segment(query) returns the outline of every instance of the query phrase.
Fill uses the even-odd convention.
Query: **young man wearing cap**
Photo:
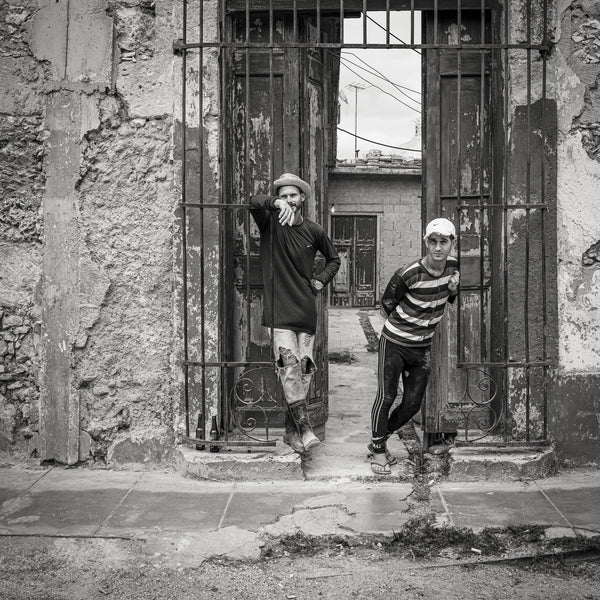
[[[451,221],[439,217],[427,225],[424,238],[427,248],[427,254],[407,267],[396,271],[388,283],[382,299],[382,307],[387,317],[380,336],[378,360],[378,389],[371,413],[372,439],[369,448],[372,457],[371,464],[372,471],[379,475],[391,475],[390,465],[395,464],[398,460],[390,454],[386,446],[388,437],[408,422],[420,409],[430,373],[430,349],[436,325],[442,320],[446,302],[454,302],[458,292],[459,275],[457,258],[450,256],[456,237],[455,228]],[[389,414],[397,395],[400,376],[403,382],[402,402]]]
[[[273,183],[276,196],[251,196],[250,211],[260,231],[260,255],[264,282],[263,325],[273,329],[273,345],[278,375],[282,385],[287,404],[285,442],[298,452],[302,453],[320,443],[312,430],[307,409],[306,400],[311,380],[316,368],[313,358],[314,341],[317,319],[316,296],[334,277],[340,267],[340,258],[321,225],[303,218],[302,207],[311,192],[310,185],[294,174],[284,174]],[[326,260],[323,270],[313,275],[314,261],[318,250]]]

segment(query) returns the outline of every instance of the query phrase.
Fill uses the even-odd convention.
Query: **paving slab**
[[[457,489],[451,490],[438,488],[438,492],[442,498],[442,503],[448,515],[450,524],[459,527],[465,527],[479,530],[485,527],[504,527],[511,524],[535,524],[564,527],[570,525],[547,499],[541,491],[530,487],[523,489],[514,488],[508,489],[491,489],[479,491],[471,489]]]

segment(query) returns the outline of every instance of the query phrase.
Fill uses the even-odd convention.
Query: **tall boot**
[[[309,419],[305,401],[302,401],[289,405],[290,411],[295,422],[299,433],[301,437],[303,446],[307,451],[321,442],[319,440],[315,435],[312,429]]]
[[[289,406],[286,407],[285,422],[285,433],[283,438],[283,442],[291,447],[296,452],[300,454],[305,454],[305,448],[291,413]]]

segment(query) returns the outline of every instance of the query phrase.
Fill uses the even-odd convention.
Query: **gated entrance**
[[[554,104],[546,98],[546,60],[551,48],[547,31],[546,3],[479,0],[217,0],[195,4],[184,2],[184,37],[176,46],[183,54],[183,104],[182,249],[183,361],[186,434],[199,422],[198,439],[208,438],[208,416],[214,416],[221,439],[212,446],[272,443],[282,422],[283,402],[275,377],[269,332],[260,327],[263,294],[258,253],[258,233],[248,213],[248,195],[271,192],[271,183],[281,172],[295,172],[309,182],[315,191],[306,208],[308,217],[326,227],[328,171],[335,163],[339,53],[346,48],[416,49],[423,54],[423,222],[443,214],[455,222],[462,281],[458,302],[445,319],[433,345],[435,370],[428,390],[423,424],[428,437],[453,430],[463,443],[547,443],[547,379],[556,357],[552,331],[555,325],[554,127]],[[312,417],[323,437],[327,415],[327,298],[320,296],[317,359],[318,373],[309,396]],[[219,165],[209,163],[203,153],[206,131],[201,125],[215,100],[204,86],[216,65],[221,123]],[[390,29],[390,14],[402,10],[412,24],[410,40],[399,40]],[[342,24],[347,17],[363,20],[363,43],[345,43]],[[367,20],[379,13],[386,30],[384,42],[368,40]],[[201,174],[207,169],[219,169],[221,188],[210,190]],[[334,219],[334,236],[346,226],[359,230],[359,223]],[[349,302],[372,302],[372,291],[365,288]],[[207,323],[206,306],[217,305],[218,323]],[[422,32],[415,31],[416,11],[421,11]],[[369,285],[369,277],[354,277],[354,284]],[[356,253],[356,233],[346,247]],[[196,59],[200,68],[189,67]]]

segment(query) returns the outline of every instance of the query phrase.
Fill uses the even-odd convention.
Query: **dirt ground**
[[[240,562],[214,558],[194,566],[178,564],[166,553],[148,554],[143,541],[73,538],[4,537],[0,549],[0,598],[20,600],[146,599],[209,600],[224,598],[250,600],[379,599],[461,599],[600,599],[600,553],[596,551],[548,558],[524,559],[519,561],[497,562],[501,555],[488,557],[454,547],[437,550],[435,558],[416,555],[404,547],[392,548],[370,539],[350,546],[331,538],[327,544],[282,544],[278,541],[264,552],[260,560]],[[535,554],[535,548],[524,546],[520,551]]]

